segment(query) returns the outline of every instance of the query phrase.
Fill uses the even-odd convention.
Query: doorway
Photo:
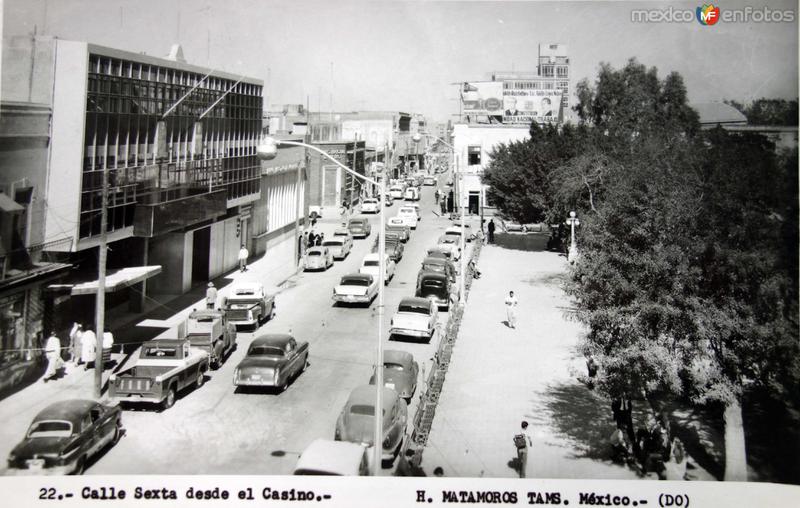
[[[209,280],[209,273],[210,235],[211,230],[210,227],[193,230],[192,265],[192,287],[201,284],[206,284]]]
[[[468,210],[469,214],[479,215],[480,193],[478,192],[470,191],[468,198]]]

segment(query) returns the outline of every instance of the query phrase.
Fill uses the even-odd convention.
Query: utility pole
[[[98,287],[96,297],[96,303],[95,332],[96,336],[95,353],[95,372],[94,395],[97,400],[102,396],[103,350],[105,302],[106,290],[105,286],[106,276],[107,248],[107,219],[108,197],[108,169],[107,164],[104,164],[102,181],[101,206],[101,226],[100,241],[98,257]]]

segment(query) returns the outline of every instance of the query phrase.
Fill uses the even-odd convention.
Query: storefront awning
[[[143,281],[162,272],[162,267],[159,265],[150,266],[128,267],[107,275],[105,284],[106,292],[115,292]],[[96,294],[98,290],[98,280],[71,285],[70,294],[74,296],[79,295],[83,295]],[[70,285],[55,285],[59,287],[51,286],[51,289],[67,289]]]

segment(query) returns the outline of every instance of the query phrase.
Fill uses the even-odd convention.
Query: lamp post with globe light
[[[385,222],[384,218],[385,198],[385,170],[381,175],[380,180],[374,180],[358,173],[346,166],[326,152],[312,145],[297,141],[281,140],[266,136],[261,139],[257,149],[257,156],[262,160],[270,160],[276,158],[279,145],[298,146],[314,151],[331,161],[348,173],[361,180],[379,187],[380,191],[380,215],[379,244],[378,248],[379,256],[378,305],[378,328],[375,369],[376,387],[375,423],[374,427],[373,446],[374,456],[373,473],[376,477],[381,470],[382,456],[383,431],[381,418],[383,403],[383,347],[382,343],[385,276]]]
[[[465,244],[465,208],[463,202],[463,173],[459,167],[459,158],[454,147],[450,144],[438,137],[430,134],[417,132],[412,136],[412,140],[417,144],[421,140],[423,136],[436,140],[442,143],[450,148],[453,154],[454,182],[456,182],[455,176],[458,175],[459,181],[458,180],[457,199],[460,212],[460,224],[461,228],[460,241],[460,251],[459,286],[460,284],[459,299],[463,304],[465,296],[465,259],[466,255]]]
[[[575,240],[575,227],[580,225],[580,222],[576,215],[575,211],[570,211],[569,218],[565,221],[571,226],[571,240],[568,252],[568,262],[573,263],[577,257],[578,253],[577,246]]]

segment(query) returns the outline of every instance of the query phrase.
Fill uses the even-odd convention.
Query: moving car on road
[[[384,362],[383,363],[384,370],[383,375],[384,386],[394,390],[404,399],[409,403],[415,392],[417,385],[417,378],[419,369],[416,361],[414,361],[412,354],[405,351],[393,350],[385,350],[383,353]],[[375,385],[375,374],[373,373],[369,383]]]
[[[374,214],[379,212],[380,205],[378,199],[372,198],[366,198],[362,201],[361,208],[361,212],[366,214],[367,213],[372,213]]]
[[[454,284],[451,283],[445,273],[439,272],[424,272],[419,276],[416,291],[416,296],[422,298],[431,299],[435,304],[441,308],[449,309],[450,302],[453,298]]]
[[[334,264],[333,253],[325,246],[315,246],[317,247],[312,247],[307,250],[304,256],[304,271],[316,270],[320,270],[324,271]]]
[[[324,240],[322,244],[323,247],[328,248],[335,260],[343,260],[349,255],[352,243],[348,243],[344,237],[340,237],[334,236],[334,237]]]
[[[420,199],[420,193],[418,187],[408,187],[404,193],[404,200],[409,201],[416,201]]]
[[[369,304],[376,296],[378,292],[378,281],[372,275],[368,274],[357,273],[343,276],[339,284],[333,288],[333,301],[341,303],[362,303]]]
[[[401,241],[406,243],[410,238],[410,227],[405,224],[405,220],[401,218],[395,217],[387,219],[387,223],[385,228],[387,233],[387,238],[389,232],[398,233]]]
[[[165,409],[172,407],[179,392],[190,387],[198,388],[203,385],[206,373],[209,369],[209,354],[203,350],[191,347],[189,340],[160,339],[146,342],[141,346],[139,357],[134,366],[111,375],[109,379],[109,397],[123,403],[127,402],[138,403],[159,404]]]
[[[116,444],[122,435],[121,410],[118,406],[109,406],[90,400],[71,399],[57,402],[49,405],[35,416],[23,440],[13,448],[7,460],[9,474],[40,475],[54,475],[82,474],[90,460],[109,445]]]
[[[379,268],[380,258],[378,253],[371,253],[366,255],[359,270],[359,273],[372,275],[375,280],[379,280]],[[387,286],[390,280],[394,275],[395,271],[395,263],[390,256],[384,253],[385,258],[384,263],[385,268],[384,283]]]
[[[255,330],[263,320],[274,318],[276,307],[274,295],[267,293],[263,285],[258,282],[241,282],[234,286],[229,296],[223,299],[223,308],[227,320],[237,326],[247,326]]]
[[[418,216],[416,211],[412,206],[404,205],[399,208],[396,218],[401,219],[406,226],[413,230],[417,228]]]
[[[370,472],[366,447],[359,444],[341,441],[333,441],[321,439],[316,439],[303,451],[298,460],[292,475],[359,476],[369,476]]]
[[[438,309],[431,299],[415,297],[407,297],[402,299],[398,306],[398,309],[392,318],[389,331],[389,335],[397,335],[423,338],[429,340],[434,336],[438,322]]]
[[[239,387],[275,387],[283,391],[288,387],[289,382],[305,370],[308,364],[309,346],[307,342],[297,342],[290,334],[266,334],[258,337],[252,341],[245,357],[234,370],[233,385]]]
[[[348,229],[354,238],[367,238],[371,233],[371,226],[369,222],[366,218],[354,218],[349,220]]]
[[[337,421],[335,431],[335,440],[358,443],[371,448],[374,444],[375,410],[376,387],[368,385],[363,385],[356,388],[352,391]],[[383,406],[380,411],[380,415],[383,431],[382,454],[382,461],[384,465],[393,462],[402,445],[407,423],[407,403],[401,399],[395,390],[383,387]]]
[[[434,177],[430,176],[426,176],[423,180],[423,185],[428,186],[435,186],[436,184],[436,180]]]

